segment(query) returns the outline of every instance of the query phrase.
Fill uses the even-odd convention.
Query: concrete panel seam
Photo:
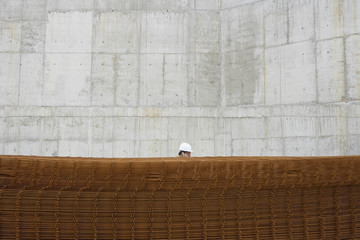
[[[118,77],[117,65],[118,59],[117,55],[113,55],[112,57],[113,63],[113,69],[114,73],[113,84],[114,89],[113,104],[115,106],[117,105],[116,100],[116,99],[118,92],[118,86],[117,82],[119,75]]]
[[[286,147],[285,143],[284,132],[284,128],[283,117],[280,117],[280,121],[281,129],[280,127],[281,135],[280,133],[281,138],[282,152],[282,156],[285,156],[285,145]]]
[[[22,52],[21,54],[20,52],[20,56],[19,63],[20,61],[19,72],[18,86],[17,101],[17,105],[20,105],[20,94],[21,90],[20,86],[21,82],[21,75],[22,67],[21,69],[22,61]],[[21,21],[20,30],[21,28],[20,37],[20,46],[19,51],[21,52],[21,47],[23,40],[23,28],[22,30],[23,25],[23,21]],[[21,19],[23,19],[23,15],[24,11],[23,10],[24,6],[24,2],[22,0],[21,13]]]
[[[93,11],[92,16],[92,32],[91,49],[91,58],[90,65],[91,63],[90,70],[90,80],[91,80],[89,92],[90,98],[90,104],[88,105],[92,106],[93,100],[93,68],[94,56],[93,51],[94,39],[95,33],[94,35],[95,29],[94,31],[95,25],[95,20],[94,22],[95,15]]]
[[[47,34],[46,27],[46,23],[45,25],[44,37],[43,52],[43,64],[42,79],[41,100],[41,104],[44,105],[44,93],[45,75],[45,63],[46,57],[45,59],[46,53],[46,34]],[[48,16],[47,11],[48,1],[46,1],[45,4],[44,12],[45,16],[46,17],[45,22],[48,22]]]
[[[349,99],[348,92],[348,86],[347,81],[348,83],[347,74],[347,60],[346,56],[347,58],[346,49],[346,38],[348,37],[344,37],[342,38],[343,40],[343,53],[344,69],[344,78],[345,82],[344,87],[344,93],[345,99],[343,100],[347,100]]]
[[[315,78],[316,84],[315,82],[316,92],[316,102],[319,102],[319,98],[318,77],[317,57],[317,45],[315,42],[314,46],[314,50],[315,64]],[[316,42],[316,19],[315,15],[316,13],[315,4],[313,4],[313,11],[314,19],[313,17],[314,31],[314,38]]]
[[[239,8],[245,5],[253,5],[257,3],[263,1],[267,1],[265,0],[252,0],[251,3],[247,2],[241,3],[238,5],[234,7],[232,7],[222,8],[222,6],[221,6],[221,10],[219,11],[229,10]]]
[[[353,34],[349,34],[343,37],[345,40],[350,37],[358,35],[356,36],[360,36],[360,33],[351,33]]]
[[[260,118],[266,116],[281,116],[285,117],[298,116],[302,112],[304,107],[314,107],[305,111],[311,111],[301,115],[306,117],[317,116],[323,117],[330,116],[337,116],[335,111],[333,115],[331,112],[325,113],[319,113],[320,108],[324,107],[335,110],[339,107],[357,106],[360,102],[358,101],[354,101],[352,102],[317,104],[318,105],[305,104],[296,104],[288,105],[284,110],[278,110],[280,113],[268,112],[268,111],[277,107],[276,105],[265,106],[264,112],[260,112],[253,113],[252,108],[245,107],[235,110],[230,108],[226,113],[226,110],[217,109],[216,107],[212,107],[207,110],[207,112],[200,111],[196,106],[189,109],[184,107],[175,110],[171,108],[157,108],[155,109],[151,107],[100,107],[92,106],[94,107],[73,106],[69,107],[55,106],[25,106],[21,107],[7,106],[2,106],[3,110],[4,116],[39,116],[39,112],[41,116],[91,116],[90,111],[92,111],[92,117],[96,111],[101,116],[147,116],[147,111],[149,110],[159,112],[161,117],[179,116],[196,117],[203,117],[212,118],[216,117],[233,118]]]
[[[137,59],[137,80],[137,90],[136,103],[138,107],[140,104],[140,97],[141,75],[142,68],[141,67],[141,57],[140,53],[141,45],[142,31],[142,25],[140,19],[137,24],[138,28],[139,36],[137,41],[138,41],[137,47],[138,52]],[[139,18],[142,19],[142,13],[143,15],[142,11]],[[138,3],[139,5],[139,2]]]

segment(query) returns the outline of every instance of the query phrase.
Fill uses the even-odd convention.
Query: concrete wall
[[[176,156],[178,145],[185,140],[194,147],[194,156],[285,155],[337,155],[360,154],[360,3],[356,0],[264,0],[260,1],[250,0],[103,0],[81,1],[59,0],[0,0],[0,154],[111,157],[159,157]]]

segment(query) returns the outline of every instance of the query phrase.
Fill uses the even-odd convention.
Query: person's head
[[[187,143],[182,143],[179,148],[179,154],[178,152],[179,157],[191,157],[192,149],[191,150],[191,145]]]

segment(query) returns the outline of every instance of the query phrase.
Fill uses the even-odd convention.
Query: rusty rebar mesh
[[[0,156],[0,239],[7,239],[360,239],[360,156],[328,157],[253,157],[173,158],[123,159],[75,158],[14,156]]]

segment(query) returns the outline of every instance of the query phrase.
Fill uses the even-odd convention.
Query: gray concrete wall
[[[360,3],[356,0],[261,0],[170,0],[103,0],[81,1],[59,0],[0,0],[0,154],[100,157],[159,157],[176,156],[178,145],[185,140],[194,147],[194,156],[285,155],[337,155],[360,154]]]

